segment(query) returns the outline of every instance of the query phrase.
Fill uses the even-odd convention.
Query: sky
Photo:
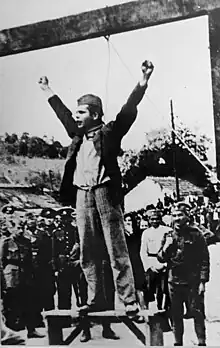
[[[32,135],[53,137],[64,145],[68,145],[70,141],[64,129],[51,109],[37,83],[40,77],[44,75],[48,76],[52,88],[61,98],[68,107],[74,112],[76,105],[76,99],[84,93],[93,93],[99,95],[103,101],[105,112],[105,122],[113,120],[138,80],[142,61],[146,59],[152,60],[155,67],[147,92],[139,107],[138,118],[130,131],[125,137],[122,144],[123,148],[139,149],[144,143],[146,132],[170,124],[170,99],[174,100],[174,113],[182,122],[197,132],[206,134],[214,140],[213,112],[208,31],[208,18],[205,16],[197,18],[138,30],[111,36],[109,45],[104,37],[76,43],[0,58],[0,134],[14,132],[20,135],[25,131]],[[0,29],[3,29],[78,13],[125,2],[116,0],[66,0],[62,2],[58,0],[0,0]]]

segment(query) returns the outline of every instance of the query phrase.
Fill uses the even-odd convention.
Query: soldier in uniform
[[[174,345],[179,346],[183,345],[183,334],[184,330],[183,321],[184,310],[183,306],[185,302],[193,315],[195,331],[198,339],[198,346],[206,346],[205,314],[204,316],[204,300],[205,284],[209,279],[209,252],[204,238],[201,231],[195,226],[189,224],[190,219],[189,215],[190,211],[190,207],[183,202],[179,202],[172,208],[172,216],[173,230],[164,235],[158,255],[158,261],[167,263],[168,267],[168,276],[169,290],[171,301],[171,307],[173,326],[173,330],[175,341]]]
[[[54,219],[54,228],[52,232],[52,250],[53,256],[52,254],[54,268],[56,277],[56,281],[58,297],[58,309],[71,309],[71,289],[69,269],[67,261],[69,256],[68,239],[68,232],[66,232],[64,226],[62,222],[61,215],[57,212]]]
[[[77,307],[80,307],[86,305],[88,299],[87,288],[87,283],[83,272],[80,263],[80,250],[78,230],[76,224],[76,217],[75,213],[70,207],[69,211],[65,209],[61,212],[63,219],[65,219],[65,226],[67,230],[72,231],[72,238],[74,238],[69,246],[69,252],[68,263],[70,271],[70,282],[73,287],[76,299],[76,303]]]
[[[34,310],[35,316],[34,320],[35,320],[36,327],[43,327],[45,326],[43,320],[42,313],[41,315],[42,309],[39,299],[41,295],[41,289],[42,279],[37,276],[38,272],[38,264],[37,260],[38,248],[38,239],[39,239],[37,231],[38,231],[37,226],[37,222],[32,215],[33,214],[26,214],[25,216],[24,229],[24,236],[29,239],[31,244],[32,260],[33,275],[31,276],[33,277],[32,282],[32,294],[33,302],[32,306]]]
[[[10,237],[3,239],[0,248],[0,263],[2,270],[4,285],[3,302],[4,312],[6,319],[6,325],[10,328],[19,329],[16,326],[18,320],[23,322],[28,332],[28,338],[43,337],[43,335],[39,334],[35,329],[35,322],[34,318],[35,316],[32,298],[33,290],[32,286],[33,274],[31,244],[29,240],[24,235],[24,227],[21,221],[17,221]]]
[[[56,290],[55,283],[55,277],[53,268],[52,263],[52,241],[50,237],[47,232],[47,226],[44,217],[38,217],[36,224],[36,229],[33,236],[31,237],[32,245],[33,271],[33,284],[34,282],[33,291],[34,300],[36,311],[36,323],[37,327],[43,327],[45,326],[41,312],[44,310],[51,310],[55,308],[54,303],[54,295]]]
[[[54,264],[57,276],[58,308],[61,309],[70,309],[71,307],[72,285],[76,296],[76,303],[79,307],[87,298],[85,300],[85,291],[83,288],[83,282],[86,288],[86,283],[78,261],[79,261],[79,239],[76,226],[72,226],[72,219],[71,213],[73,212],[72,208],[64,208],[59,210],[55,213],[54,228],[52,233],[53,255]]]
[[[40,309],[46,311],[55,309],[54,296],[56,291],[55,280],[53,255],[52,244],[52,238],[51,234],[50,227],[46,222],[47,218],[49,219],[53,218],[54,210],[46,208],[42,210],[40,220],[38,220],[37,225],[36,253],[35,259],[36,263],[35,272],[35,280],[38,297],[38,304]]]

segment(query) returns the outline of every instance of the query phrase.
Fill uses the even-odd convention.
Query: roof
[[[181,196],[186,196],[191,192],[194,194],[201,195],[203,194],[203,190],[202,188],[195,185],[186,180],[180,179],[179,180],[179,184],[180,192]],[[162,190],[167,189],[170,191],[175,192],[176,190],[176,182],[175,177],[157,177],[149,176],[151,177],[146,177],[157,183],[161,186]]]

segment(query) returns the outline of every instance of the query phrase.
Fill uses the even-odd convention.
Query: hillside
[[[51,188],[51,178],[53,185],[53,189],[58,189],[62,175],[64,167],[65,159],[55,159],[35,158],[31,158],[19,156],[8,156],[8,157],[1,159],[0,168],[0,177],[6,177],[10,180],[16,184],[26,185],[33,184],[41,186],[42,185]]]
[[[1,160],[0,167],[0,183],[4,184],[5,178],[10,181],[16,184],[27,185],[31,185],[35,184],[41,188],[45,187],[56,191],[60,189],[59,188],[64,168],[65,159],[54,159],[36,158],[32,158],[17,156],[10,156],[9,158],[5,158]],[[149,176],[149,178],[160,185],[162,189],[169,188],[172,192],[175,191],[175,178],[171,177],[157,177]],[[180,187],[180,193],[184,196],[191,192],[198,194],[202,194],[202,189],[192,184],[186,180],[179,179]]]

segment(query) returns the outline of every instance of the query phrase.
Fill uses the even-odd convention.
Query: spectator
[[[159,210],[163,210],[164,207],[162,202],[159,197],[156,205],[156,208]]]
[[[142,292],[144,291],[145,287],[145,278],[143,265],[140,257],[141,237],[141,232],[139,224],[137,222],[135,214],[128,213],[124,215],[125,225],[125,231],[126,241],[128,248],[129,255],[132,267],[134,278],[136,294],[137,299],[140,304],[142,304]]]
[[[22,221],[19,221],[15,226],[11,236],[2,240],[0,248],[0,264],[2,269],[4,284],[3,302],[4,312],[6,319],[6,325],[12,329],[18,329],[18,326],[24,324],[28,332],[28,338],[37,338],[45,336],[35,331],[35,304],[33,301],[33,271],[32,262],[31,243],[24,235],[24,227]]]
[[[168,298],[166,270],[166,264],[161,264],[157,259],[157,254],[159,250],[163,236],[170,230],[170,228],[162,225],[161,212],[157,210],[149,210],[148,213],[149,219],[149,223],[150,227],[143,232],[142,237],[140,254],[144,267],[145,274],[147,282],[147,287],[145,290],[145,297],[146,301],[151,302],[155,300],[155,294],[157,301],[157,306],[159,310],[162,309],[162,305],[164,294],[166,299],[165,304],[165,308],[168,309],[169,302]]]
[[[183,322],[183,304],[185,303],[192,314],[194,320],[194,324],[199,346],[206,346],[206,340],[204,302],[205,284],[209,279],[209,252],[204,237],[199,229],[189,224],[189,216],[190,208],[186,203],[179,202],[172,209],[173,230],[165,234],[161,244],[160,250],[158,254],[158,260],[162,263],[167,263],[169,274],[168,278],[169,286],[169,290],[171,301],[171,308],[173,324],[173,330],[175,341],[174,345],[179,346],[183,345],[183,335],[184,331]]]

